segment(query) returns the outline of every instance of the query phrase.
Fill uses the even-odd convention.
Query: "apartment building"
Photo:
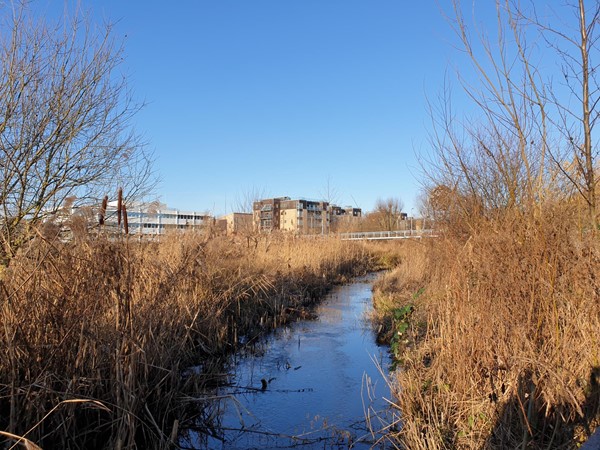
[[[341,207],[336,205],[332,205],[329,207],[330,225],[330,230],[333,232],[338,232],[342,230],[346,231],[355,228],[355,227],[362,217],[362,212],[361,208],[356,208],[351,206]]]
[[[280,202],[279,219],[279,230],[294,232],[301,234],[329,234],[329,220],[328,202],[300,199],[294,200],[288,199]]]
[[[261,232],[268,232],[280,229],[280,206],[281,202],[290,200],[290,197],[278,197],[280,198],[263,199],[253,203],[253,221],[257,230]]]
[[[256,229],[262,232],[268,232],[276,230],[291,232],[299,234],[328,234],[332,229],[332,224],[337,224],[350,217],[358,218],[362,216],[361,208],[342,208],[324,201],[301,199],[292,199],[288,197],[279,197],[257,201],[253,205],[254,222]]]

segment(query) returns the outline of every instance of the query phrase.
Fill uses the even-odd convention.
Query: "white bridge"
[[[379,240],[402,239],[419,239],[425,237],[436,237],[433,230],[429,229],[423,230],[406,230],[386,231],[364,232],[358,232],[340,233],[338,237],[342,240]]]

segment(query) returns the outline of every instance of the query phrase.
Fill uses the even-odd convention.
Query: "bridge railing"
[[[358,232],[340,233],[339,236],[341,240],[375,240],[400,239],[430,237],[435,237],[433,230],[428,229],[426,230],[404,230],[386,231],[364,232]]]

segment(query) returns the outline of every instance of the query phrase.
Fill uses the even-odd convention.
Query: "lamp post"
[[[414,208],[411,208],[411,212],[410,229],[410,233],[411,237],[413,233],[413,227],[414,211],[413,213]]]

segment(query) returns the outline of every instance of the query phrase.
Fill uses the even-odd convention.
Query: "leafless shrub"
[[[117,73],[122,59],[122,52],[111,36],[111,26],[98,30],[77,11],[54,24],[48,19],[34,17],[27,2],[14,2],[12,10],[4,6],[0,44],[0,109],[2,117],[0,129],[0,258],[5,264],[25,242],[35,235],[34,230],[39,224],[62,208],[69,198],[81,203],[101,198],[110,186],[123,184],[130,198],[151,185],[151,161],[139,138],[131,129],[130,120],[140,106],[134,103],[124,78]]]

